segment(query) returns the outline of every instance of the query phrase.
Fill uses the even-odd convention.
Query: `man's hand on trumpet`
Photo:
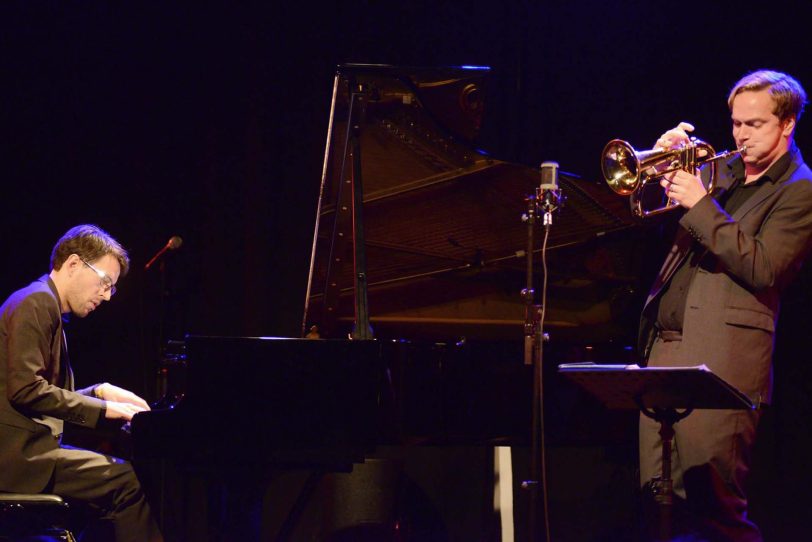
[[[665,190],[667,197],[688,209],[692,208],[699,200],[707,194],[707,190],[699,177],[684,171],[677,171],[666,175],[660,180],[660,184]],[[667,131],[658,138],[655,147],[665,150],[676,148],[689,142],[690,138],[689,132],[694,132],[694,126],[687,122],[680,122],[677,126]]]
[[[655,148],[660,148],[664,150],[668,150],[689,142],[690,138],[688,132],[694,132],[694,126],[687,122],[680,122],[676,127],[669,130],[660,136],[655,145]]]
[[[686,209],[690,209],[701,199],[707,194],[707,190],[700,178],[685,171],[679,170],[666,175],[660,180],[660,184],[665,190],[666,196],[679,204]]]

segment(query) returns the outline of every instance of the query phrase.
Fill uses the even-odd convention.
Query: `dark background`
[[[94,343],[110,344],[127,356],[150,356],[138,337],[136,315],[150,332],[164,313],[165,335],[180,337],[184,333],[298,336],[335,65],[346,61],[408,65],[488,65],[493,68],[481,146],[499,158],[534,166],[544,160],[557,160],[565,170],[598,180],[600,148],[616,136],[646,149],[662,131],[684,119],[695,123],[698,135],[723,150],[731,145],[725,97],[734,80],[749,70],[769,67],[793,73],[804,83],[811,78],[812,62],[794,43],[800,40],[793,11],[776,18],[740,7],[704,6],[701,17],[645,2],[569,2],[386,3],[352,2],[324,7],[307,4],[255,3],[86,2],[79,4],[40,2],[5,3],[2,8],[2,141],[3,187],[0,209],[6,264],[0,280],[1,291],[9,292],[48,270],[48,252],[63,231],[80,222],[95,222],[116,236],[130,251],[133,267],[114,302],[75,328]],[[158,307],[159,268],[143,273],[143,264],[173,235],[181,235],[185,245],[165,261],[171,300],[162,312]],[[796,138],[803,150],[810,127],[801,121]]]
[[[618,136],[646,149],[662,131],[685,119],[697,125],[697,134],[721,150],[731,145],[726,97],[730,87],[744,72],[767,67],[791,73],[812,89],[812,60],[803,46],[804,11],[787,3],[755,9],[747,3],[665,5],[655,2],[343,2],[320,6],[314,3],[6,2],[0,8],[0,172],[0,221],[3,255],[0,289],[4,296],[47,271],[50,248],[68,227],[89,221],[106,229],[129,249],[133,267],[114,300],[87,320],[70,324],[72,352],[81,385],[107,379],[150,394],[160,338],[193,334],[298,336],[335,65],[346,62],[433,66],[471,64],[492,66],[491,91],[481,145],[499,158],[536,167],[543,160],[557,160],[565,170],[599,180],[599,154],[605,142]],[[809,469],[792,441],[808,442],[809,414],[804,315],[808,302],[804,286],[796,286],[789,297],[777,363],[785,410],[773,423],[778,428],[764,452],[784,480],[805,480]],[[184,238],[183,248],[167,256],[163,279],[171,295],[163,311],[158,301],[162,276],[157,266],[145,274],[142,266],[173,234]],[[801,149],[807,151],[812,123],[803,118],[795,137]]]

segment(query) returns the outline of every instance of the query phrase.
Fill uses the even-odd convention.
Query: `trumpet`
[[[602,154],[602,171],[606,182],[613,191],[624,196],[630,196],[630,203],[633,213],[641,219],[677,208],[680,204],[668,197],[664,205],[651,209],[644,209],[643,192],[646,186],[659,181],[664,175],[680,170],[696,175],[700,167],[707,164],[710,170],[707,187],[708,193],[714,189],[717,176],[716,161],[746,152],[746,146],[732,151],[725,151],[717,154],[711,145],[692,137],[688,142],[672,149],[657,148],[644,151],[636,151],[628,142],[618,139],[611,140],[604,148]]]

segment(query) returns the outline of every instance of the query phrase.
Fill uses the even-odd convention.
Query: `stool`
[[[68,542],[75,542],[76,540],[71,531],[64,527],[64,523],[69,506],[60,496],[49,494],[32,494],[6,493],[0,492],[0,540],[15,540],[26,537],[46,536]]]

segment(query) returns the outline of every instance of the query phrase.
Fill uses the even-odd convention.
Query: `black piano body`
[[[187,336],[183,364],[175,364],[172,370],[184,372],[185,390],[168,390],[180,399],[169,407],[138,414],[131,422],[132,459],[168,540],[258,540],[260,523],[257,517],[267,482],[277,469],[310,469],[317,473],[347,471],[374,449],[378,434],[380,396],[385,376],[380,344],[373,341],[309,340],[304,339]]]
[[[132,422],[135,458],[158,456],[183,458],[189,465],[197,463],[203,468],[227,470],[258,462],[320,464],[338,470],[348,470],[374,446],[377,433],[379,396],[385,377],[380,344],[374,342],[326,341],[265,337],[212,337],[190,336],[185,341],[186,388],[181,399],[170,408],[138,415]]]

